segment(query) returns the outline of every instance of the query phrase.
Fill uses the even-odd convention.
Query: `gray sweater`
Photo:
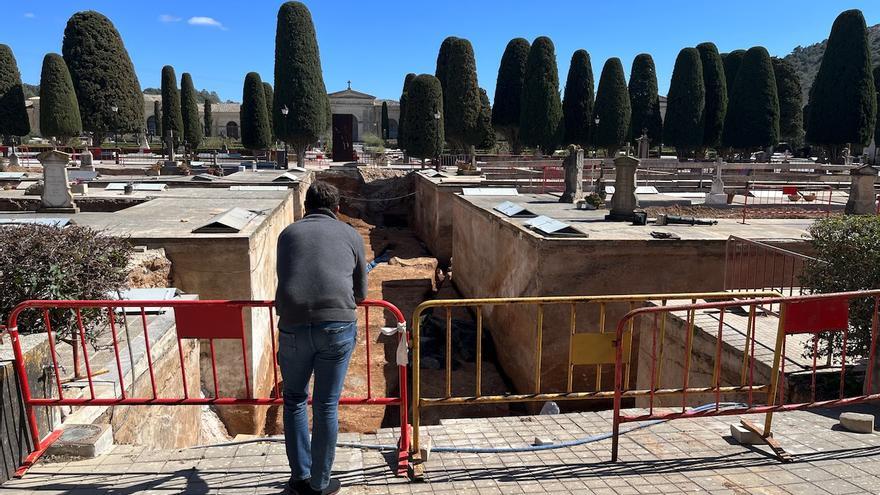
[[[367,285],[366,266],[363,240],[353,228],[337,219],[330,210],[321,209],[309,213],[302,219],[285,228],[279,237],[277,247],[277,268],[278,284],[275,301],[275,306],[280,319],[278,327],[282,329],[301,324],[329,321],[357,321],[356,304],[366,298]]]

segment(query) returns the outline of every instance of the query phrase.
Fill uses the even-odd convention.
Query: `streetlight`
[[[284,139],[284,169],[289,169],[288,154],[288,145],[286,139]],[[285,129],[286,127],[286,118],[289,113],[289,110],[286,104],[281,107],[280,111],[284,118]]]
[[[117,122],[118,112],[119,108],[115,104],[110,108],[114,114],[113,122],[114,132],[114,144],[117,148],[116,153],[116,162],[118,165],[119,161],[118,138],[117,131],[118,126]]]
[[[602,183],[604,173],[601,160],[599,162],[599,178],[594,184],[594,191],[601,196],[604,195],[604,186]],[[600,122],[600,118],[597,114],[594,119],[594,123],[595,125],[593,133],[594,151],[594,158],[598,160],[598,141],[597,136],[598,126]],[[592,177],[595,178],[595,168],[593,168]]]

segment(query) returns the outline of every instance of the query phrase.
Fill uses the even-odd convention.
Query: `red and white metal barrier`
[[[620,429],[621,423],[766,413],[763,431],[744,420],[744,425],[762,437],[784,461],[790,458],[778,443],[770,437],[772,414],[777,412],[846,406],[880,399],[880,393],[872,393],[880,300],[880,290],[691,304],[687,305],[643,307],[629,312],[618,322],[616,341],[622,342],[627,332],[638,331],[646,349],[650,344],[650,368],[641,372],[650,374],[650,387],[642,390],[629,389],[623,377],[625,368],[623,346],[616,345],[612,462],[617,460]],[[848,363],[847,346],[851,308],[857,304],[872,311],[869,350],[864,387],[858,394],[848,396],[845,385],[847,372],[855,363],[852,358]],[[762,307],[776,304],[780,306],[776,336],[772,341],[773,361],[769,374],[769,383],[757,384],[755,378],[757,318]],[[738,330],[725,323],[725,315],[737,314],[742,319],[742,309],[747,310],[746,330],[739,384],[732,385],[722,382],[722,350],[732,344],[724,341],[724,334]],[[693,386],[691,364],[697,355],[694,351],[695,323],[698,312],[702,317],[711,311],[711,321],[717,322],[717,329],[701,328],[710,338],[715,339],[714,355],[710,357],[711,379],[703,386]],[[673,377],[674,385],[661,381],[662,349],[670,331],[667,321],[670,314],[679,314],[684,324],[677,327],[680,332],[683,327],[686,335],[677,338],[684,341],[682,373]],[[799,397],[790,403],[786,393],[785,363],[799,361],[803,369],[811,371],[809,400]],[[822,397],[817,396],[817,371],[821,369],[840,374],[836,393],[825,390]],[[840,355],[827,358],[822,366],[818,365],[820,339],[835,339],[842,343]],[[621,400],[628,397],[639,397],[648,402],[647,412],[624,413]],[[708,396],[713,398],[707,406],[696,409],[688,409],[688,396]],[[680,396],[680,403],[670,409],[668,404],[658,404],[658,397]],[[793,336],[800,336],[801,345],[795,345],[791,356],[787,355],[786,341]],[[731,394],[745,402],[731,407],[722,405],[722,398],[730,398]],[[804,344],[812,348],[811,356],[803,356]],[[761,342],[757,346],[766,350],[767,342]],[[706,382],[707,370],[703,370],[702,381]],[[705,353],[698,357],[703,361],[707,359]]]
[[[832,187],[825,185],[814,185],[804,186],[792,185],[747,183],[743,196],[742,223],[745,224],[749,214],[759,209],[769,214],[781,214],[786,212],[788,207],[794,206],[802,208],[806,207],[823,212],[826,216],[830,215],[832,206]]]
[[[125,405],[140,406],[211,405],[218,406],[283,405],[276,350],[278,334],[273,301],[231,301],[167,300],[145,301],[111,300],[77,301],[31,300],[19,304],[10,314],[5,332],[10,335],[15,359],[15,370],[21,385],[24,407],[34,448],[16,472],[19,478],[61,434],[60,428],[41,439],[34,408],[45,406],[110,406]],[[372,392],[370,333],[370,308],[385,310],[394,318],[399,341],[407,338],[405,318],[397,307],[383,300],[366,300],[358,305],[364,309],[367,395],[358,397],[344,396],[339,401],[343,405],[399,406],[401,431],[398,446],[398,475],[406,475],[411,432],[408,408],[408,379],[406,362],[398,362],[399,396],[390,397]],[[181,394],[161,395],[158,391],[149,329],[148,308],[173,309],[180,369]],[[33,397],[25,368],[20,339],[19,321],[24,311],[35,311],[48,338],[57,397]],[[141,324],[151,392],[144,395],[133,395],[133,384],[125,382],[126,375],[120,355],[119,320],[125,318],[126,331],[130,316],[117,311],[134,307],[134,318]],[[267,395],[259,396],[254,393],[248,363],[247,311],[268,311],[266,328],[251,328],[252,333],[267,332],[271,343],[273,388]],[[112,343],[113,357],[109,365],[118,376],[119,393],[97,393],[87,342],[87,325],[98,313],[105,323]],[[58,312],[67,312],[62,320],[69,322],[70,340],[82,353],[88,387],[82,397],[65,396],[56,344],[57,336],[52,322],[59,323]],[[208,397],[192,396],[189,392],[182,341],[186,339],[207,340],[210,349],[213,395]],[[220,394],[214,340],[240,341],[241,345],[243,396]],[[20,329],[32,334],[34,329]],[[130,365],[134,367],[134,359],[131,355]],[[132,382],[136,375],[131,369]]]

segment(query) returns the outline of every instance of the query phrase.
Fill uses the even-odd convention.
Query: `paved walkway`
[[[362,494],[432,493],[454,495],[539,493],[618,494],[666,494],[699,492],[717,494],[827,494],[880,493],[880,435],[847,433],[836,426],[839,410],[816,413],[800,412],[777,414],[774,426],[775,436],[796,460],[783,465],[770,456],[768,448],[741,446],[729,438],[729,425],[739,420],[734,417],[672,421],[631,432],[622,438],[619,463],[609,463],[610,439],[571,448],[525,453],[485,454],[433,453],[427,464],[427,482],[414,484],[393,476],[394,454],[369,450],[339,449],[334,467],[346,488],[343,493]],[[258,494],[283,493],[288,474],[282,443],[257,443],[153,452],[130,446],[118,446],[108,455],[85,461],[38,464],[25,477],[0,486],[0,495],[15,494],[236,493]],[[562,441],[610,432],[610,411],[551,416],[453,420],[426,428],[437,446],[520,446],[530,444],[536,436]],[[390,430],[374,435],[346,435],[339,440],[377,444],[392,444],[396,433]]]

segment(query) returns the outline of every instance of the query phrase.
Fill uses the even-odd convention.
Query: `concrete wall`
[[[461,185],[440,185],[436,184],[421,174],[415,173],[415,200],[413,212],[414,225],[417,235],[426,245],[431,253],[439,260],[442,265],[448,265],[452,256],[452,203],[454,194],[461,193],[462,189]]]
[[[504,220],[494,213],[454,195],[453,206],[453,281],[465,298],[492,297],[633,294],[722,291],[726,239],[672,241],[542,238]],[[496,345],[500,364],[519,392],[531,391],[534,383],[536,318],[534,306],[513,306],[484,313]],[[542,375],[543,391],[562,390],[566,382],[570,327],[568,307],[548,307],[544,317]],[[598,308],[585,305],[577,309],[577,328],[579,332],[598,331]],[[619,319],[629,308],[627,304],[607,307],[606,331],[613,331]],[[591,384],[590,370],[583,370],[574,383]],[[603,389],[611,389],[609,366],[604,367]]]
[[[17,378],[13,363],[11,345],[7,337],[4,344],[0,346],[0,461],[0,483],[8,480],[33,448],[33,441],[30,436],[29,428],[25,414],[20,384]],[[49,352],[48,340],[45,334],[21,336],[21,343],[25,361],[25,369],[27,374],[31,392],[34,397],[47,397],[43,390],[52,390],[51,383],[46,383],[49,376],[44,374],[43,366],[49,359]],[[40,436],[44,437],[58,425],[57,409],[37,408],[36,413]]]
[[[134,406],[118,406],[108,409],[108,413],[95,423],[110,423],[113,429],[114,442],[118,444],[129,444],[145,446],[156,449],[182,448],[200,444],[201,406],[153,406],[144,407]],[[183,397],[183,388],[180,372],[181,368],[174,330],[168,333],[165,345],[160,349],[154,348],[154,371],[157,387],[157,395],[161,397]],[[183,349],[188,392],[190,397],[200,397],[200,363],[199,342],[191,339],[181,340]],[[134,386],[128,388],[132,397],[151,397],[151,385],[148,373],[142,373],[135,382]]]
[[[281,231],[294,220],[295,204],[299,204],[292,193],[266,216],[258,228],[248,236],[231,237],[217,236],[164,239],[137,239],[132,241],[152,248],[162,247],[171,261],[174,286],[188,293],[198,294],[200,299],[255,300],[273,300],[275,288],[276,241]],[[268,338],[268,310],[248,311],[245,320],[245,330],[247,342],[248,369],[253,393],[267,393],[271,380],[271,344]],[[244,397],[246,392],[243,370],[241,343],[237,340],[215,340],[220,395]],[[257,433],[263,428],[265,409],[248,406],[226,406],[219,409],[219,414],[231,434],[244,433]],[[213,391],[212,371],[208,343],[203,341],[201,348],[201,375],[206,389]]]

